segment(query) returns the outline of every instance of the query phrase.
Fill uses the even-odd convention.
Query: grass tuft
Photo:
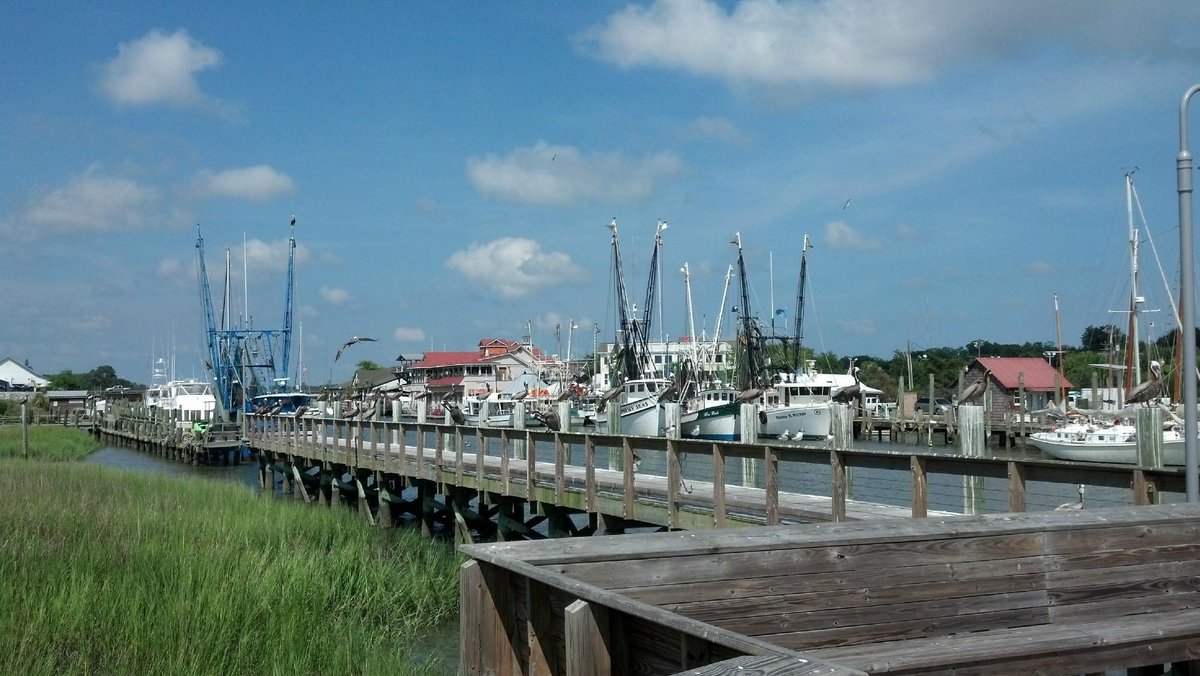
[[[1,460],[0,469],[0,607],[0,673],[48,674],[69,673],[303,673],[443,673],[447,668],[422,650],[423,638],[457,616],[459,558],[446,543],[424,539],[414,532],[370,530],[352,512],[259,497],[239,486],[210,481],[125,473],[93,465]]]
[[[64,461],[79,460],[100,446],[99,440],[79,428],[53,425],[32,425],[28,427],[29,451],[29,459],[56,461]],[[21,426],[17,425],[0,425],[0,459],[9,458],[20,458],[24,455]]]

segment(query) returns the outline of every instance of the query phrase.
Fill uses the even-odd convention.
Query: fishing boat
[[[832,395],[856,382],[852,375],[818,372],[812,359],[801,363],[807,268],[807,252],[811,245],[806,234],[803,240],[794,334],[791,338],[793,372],[776,374],[762,393],[759,411],[759,436],[770,438],[824,440],[830,436],[832,428]]]
[[[742,348],[738,364],[737,387],[715,381],[699,384],[694,395],[685,398],[680,419],[681,437],[720,440],[736,440],[740,438],[742,405],[753,401],[761,395],[767,381],[763,351],[765,346],[761,327],[751,310],[744,255],[740,233],[737,233],[732,241],[738,248],[737,266],[740,285],[740,295],[738,341]]]
[[[619,346],[614,371],[615,384],[601,398],[598,404],[606,409],[615,404],[618,415],[618,429],[621,434],[644,436],[662,436],[664,429],[664,410],[659,404],[670,399],[675,391],[672,380],[655,370],[649,355],[648,338],[653,314],[654,294],[657,278],[659,254],[667,224],[659,220],[656,230],[654,250],[651,260],[650,273],[642,319],[636,317],[636,307],[630,305],[625,287],[616,222],[614,218],[610,224],[612,256],[617,295],[617,308],[619,324],[617,342]],[[610,410],[609,421],[611,427],[612,418]]]
[[[168,413],[175,418],[177,427],[181,429],[191,429],[194,422],[210,422],[215,418],[216,400],[211,384],[205,381],[190,379],[171,379],[164,358],[158,358],[154,365],[151,385],[147,389],[144,399],[147,408]]]
[[[1126,464],[1140,464],[1136,426],[1123,422],[1102,422],[1087,420],[1067,423],[1050,431],[1034,433],[1029,438],[1030,444],[1052,457],[1061,460]],[[1178,423],[1169,423],[1163,431],[1162,458],[1164,465],[1184,465],[1184,437]]]

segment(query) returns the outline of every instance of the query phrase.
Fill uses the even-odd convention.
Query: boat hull
[[[1029,443],[1044,453],[1056,459],[1081,462],[1091,462],[1140,465],[1137,442],[1109,442],[1079,441],[1055,438],[1051,438],[1051,433],[1037,433],[1030,436]],[[1182,438],[1164,440],[1162,447],[1163,465],[1178,466],[1184,465],[1185,450]]]
[[[688,413],[682,415],[680,421],[681,437],[689,439],[700,439],[730,441],[738,441],[739,435],[740,403],[735,402],[711,407]]]
[[[830,436],[832,428],[831,404],[827,402],[815,402],[808,404],[786,406],[775,408],[760,408],[759,437],[779,438],[782,434],[793,439],[816,439],[825,440]]]

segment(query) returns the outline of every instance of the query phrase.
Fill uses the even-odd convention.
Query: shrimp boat
[[[663,232],[668,225],[659,220],[656,230],[654,250],[650,266],[650,274],[642,320],[636,317],[636,307],[630,305],[624,283],[616,220],[609,224],[617,294],[617,310],[619,317],[618,343],[620,347],[615,370],[617,382],[600,400],[598,406],[603,405],[606,409],[615,404],[618,417],[618,429],[620,434],[646,436],[662,436],[665,417],[663,408],[659,404],[672,396],[675,390],[672,381],[655,370],[649,356],[648,339],[653,311],[654,292]]]

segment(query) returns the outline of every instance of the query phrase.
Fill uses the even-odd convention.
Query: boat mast
[[[1139,264],[1138,241],[1138,232],[1134,225],[1132,205],[1132,172],[1126,172],[1125,177],[1126,199],[1126,211],[1129,234],[1130,254],[1130,276],[1131,290],[1130,294],[1129,347],[1128,354],[1132,369],[1132,380],[1127,380],[1126,387],[1127,391],[1141,381],[1140,358],[1140,342],[1137,317],[1139,310],[1139,304],[1145,301],[1138,295]]]
[[[625,285],[618,236],[616,219],[614,218],[608,226],[611,231],[611,242],[617,299],[618,325],[616,339],[619,345],[617,356],[619,363],[613,365],[620,368],[612,385],[642,377],[641,359],[639,355],[641,336],[637,319],[630,306]]]
[[[803,238],[801,263],[798,284],[796,311],[792,360],[795,370],[799,371],[803,369],[802,356],[804,303],[807,269],[807,251],[810,247],[810,239],[806,233]]]
[[[657,282],[660,270],[660,252],[663,241],[662,234],[668,226],[664,221],[658,220],[656,228],[654,246],[650,264],[649,276],[647,284],[641,331],[643,338],[643,342],[648,341],[652,328],[656,295],[659,302],[660,323],[661,325],[661,292],[658,288]],[[660,325],[660,345],[662,343],[662,330]],[[649,372],[651,368],[648,363],[645,371]],[[664,376],[666,368],[666,362],[664,358]],[[645,349],[648,354],[648,344]]]
[[[740,368],[739,387],[744,391],[765,386],[761,349],[761,332],[757,326],[750,310],[748,283],[745,266],[742,242],[739,231],[731,242],[738,247],[738,264],[741,299],[739,314],[741,326],[740,333],[745,355]]]

